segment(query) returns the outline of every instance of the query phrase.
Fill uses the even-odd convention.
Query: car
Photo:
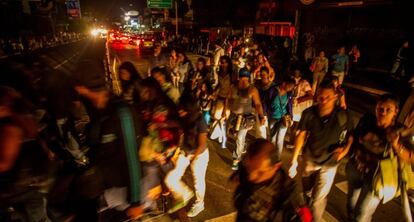
[[[129,40],[129,44],[131,45],[138,46],[138,48],[141,44],[141,39],[140,35],[136,34],[131,34]]]
[[[141,34],[140,41],[140,45],[139,45],[141,49],[152,49],[154,45],[155,39],[153,34],[143,34],[142,36]]]
[[[107,40],[110,43],[121,43],[121,34],[119,32],[115,31],[111,31],[108,33]]]

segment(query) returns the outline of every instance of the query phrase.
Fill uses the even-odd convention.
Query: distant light
[[[97,29],[93,29],[91,32],[91,35],[95,37],[99,34],[99,31]]]
[[[129,21],[130,19],[130,17],[129,16],[125,16],[124,19],[125,21]]]

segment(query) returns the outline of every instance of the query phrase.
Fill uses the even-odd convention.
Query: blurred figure
[[[141,94],[141,113],[145,131],[139,151],[139,156],[142,163],[143,179],[143,189],[142,191],[144,203],[144,209],[153,210],[157,209],[155,200],[161,195],[161,180],[173,166],[172,159],[178,151],[178,148],[182,131],[177,119],[178,115],[176,106],[163,92],[160,86],[156,80],[152,78],[148,78],[143,81]]]
[[[280,85],[276,86],[276,93],[272,99],[270,105],[269,122],[270,138],[271,142],[275,144],[277,151],[277,158],[281,158],[281,156],[284,146],[284,139],[288,129],[292,123],[292,92],[295,86],[295,82],[290,78],[286,78],[288,79],[284,79]]]
[[[246,69],[241,69],[239,73],[239,80],[237,85],[233,85],[231,89],[231,95],[229,98],[229,108],[231,112],[233,125],[233,129],[236,134],[236,149],[233,162],[232,169],[237,170],[240,161],[245,150],[245,142],[248,131],[255,127],[257,117],[259,120],[259,125],[265,125],[265,120],[258,90],[250,83],[251,79],[251,73]]]
[[[184,52],[180,52],[176,55],[178,55],[178,59],[177,61],[178,63],[176,68],[174,71],[175,75],[178,76],[179,76],[178,87],[180,94],[184,91],[185,86],[189,78],[190,74],[192,71],[193,67],[191,62],[188,58]]]
[[[49,167],[49,154],[41,144],[36,140],[37,134],[37,126],[23,105],[24,101],[14,89],[2,86],[0,86],[0,185],[0,221],[11,221],[15,214],[22,216],[21,220],[37,222],[50,221],[47,215],[46,210],[45,184],[48,179]]]
[[[343,46],[338,49],[338,53],[332,56],[331,64],[332,63],[333,64],[332,73],[333,76],[337,76],[339,80],[339,85],[342,85],[344,78],[348,73],[349,67],[349,56],[346,54],[345,47]]]
[[[234,62],[235,66],[236,64],[237,70],[235,71],[239,72],[238,71],[246,66],[247,54],[247,50],[246,52],[247,47],[244,45],[240,45],[239,48],[238,53]]]
[[[350,56],[351,64],[354,66],[356,66],[358,63],[361,56],[360,50],[359,49],[357,45],[353,45],[348,55]]]
[[[221,57],[225,55],[225,51],[224,50],[221,46],[222,42],[221,40],[216,40],[214,43],[213,61],[213,73],[217,74],[219,68],[220,60],[221,62]]]
[[[390,72],[393,77],[399,79],[405,76],[405,70],[407,62],[408,64],[409,50],[409,41],[404,41],[402,45],[399,49],[393,64],[393,66]]]
[[[296,69],[293,75],[295,83],[295,87],[293,95],[293,108],[292,112],[293,116],[293,121],[295,122],[299,122],[302,112],[306,109],[312,106],[313,98],[313,92],[309,82],[305,79],[304,80],[303,75],[300,70]]]
[[[259,53],[256,57],[254,74],[253,79],[253,81],[261,79],[260,78],[260,69],[263,67],[267,67],[269,70],[269,75],[270,81],[273,81],[275,77],[275,73],[273,68],[270,65],[270,64],[265,56],[261,53]]]
[[[346,111],[347,107],[345,92],[341,87],[341,85],[339,83],[339,78],[335,76],[331,76],[328,80],[330,80],[334,86],[337,92],[338,99],[337,101],[337,105]]]
[[[276,85],[277,84],[270,80],[268,67],[262,67],[260,71],[260,75],[261,75],[260,81],[256,82],[256,88],[258,89],[260,98],[263,108],[263,110],[265,121],[264,125],[256,124],[257,126],[256,132],[257,132],[256,136],[257,138],[261,137],[266,139],[267,137],[268,130],[269,126],[269,118],[272,112],[272,108],[271,104],[275,97],[278,93],[277,90]]]
[[[237,186],[234,197],[234,204],[237,211],[237,222],[266,221],[290,221],[291,217],[298,213],[301,222],[312,222],[312,215],[309,209],[306,205],[300,183],[298,183],[294,180],[290,179],[287,173],[283,170],[281,161],[275,155],[277,152],[273,144],[264,139],[257,139],[250,144],[247,149],[239,170],[232,175],[231,181]]]
[[[179,114],[184,132],[183,144],[180,146],[181,151],[177,158],[174,169],[169,172],[165,179],[166,184],[171,191],[174,197],[177,201],[176,205],[169,210],[173,212],[186,206],[194,195],[190,188],[186,184],[182,182],[182,178],[188,166],[191,165],[191,171],[193,176],[196,198],[195,203],[189,211],[187,216],[192,217],[197,216],[200,212],[204,210],[204,200],[206,185],[205,180],[205,176],[209,159],[209,152],[207,146],[207,138],[208,128],[206,123],[203,118],[196,101],[191,95],[186,94],[180,99]]]
[[[412,163],[412,158],[405,158],[411,156],[412,151],[406,147],[406,143],[401,133],[404,129],[403,125],[396,122],[399,111],[399,99],[395,96],[390,94],[386,94],[381,96],[376,105],[375,114],[367,113],[361,118],[355,130],[354,136],[357,140],[353,145],[350,159],[347,164],[346,169],[348,184],[348,200],[347,205],[349,220],[361,222],[371,221],[372,217],[381,201],[385,203],[400,195],[399,192],[407,192],[397,190],[401,189],[400,184],[385,184],[380,187],[377,179],[382,180],[383,169],[378,170],[378,166],[382,160],[391,158],[391,154],[399,156],[401,160],[409,164]],[[397,176],[396,168],[389,168],[383,170],[392,171]],[[399,178],[400,181],[408,178]],[[408,135],[409,141],[412,135]],[[382,183],[390,182],[386,180]]]
[[[323,80],[325,76],[328,71],[329,66],[329,62],[327,58],[325,57],[325,53],[324,51],[320,51],[318,57],[315,57],[311,65],[310,69],[313,73],[313,77],[312,90],[315,95],[317,89],[319,85]]]
[[[157,67],[151,70],[151,74],[155,80],[157,80],[161,87],[164,93],[176,104],[178,104],[180,96],[180,92],[179,92],[178,88],[174,87],[169,78],[169,74],[168,76],[167,71],[165,68],[159,68]]]
[[[119,66],[118,70],[122,93],[121,91],[121,97],[129,104],[139,104],[139,98],[140,84],[142,80],[141,76],[134,66],[131,62],[124,62]]]
[[[200,87],[202,82],[211,82],[212,80],[212,78],[209,67],[207,65],[207,60],[201,57],[197,59],[196,67],[195,68],[194,73],[191,78],[191,88],[193,92],[196,92],[199,87]]]
[[[289,175],[293,178],[297,174],[298,160],[299,155],[304,148],[303,156],[305,165],[302,177],[308,177],[316,172],[316,179],[317,183],[312,184],[312,208],[314,220],[316,222],[322,221],[322,217],[326,207],[327,201],[327,197],[333,184],[339,161],[344,158],[349,151],[353,140],[351,133],[353,129],[351,118],[348,112],[337,106],[337,91],[331,82],[323,82],[320,86],[317,95],[317,104],[307,109],[303,112],[298,127],[298,131],[295,143],[295,148],[289,171]]]
[[[147,72],[149,77],[151,74],[151,70],[156,67],[162,67],[166,66],[169,62],[162,53],[162,47],[160,43],[154,43],[154,51],[153,55],[149,58],[149,63],[148,70]]]
[[[199,102],[205,122],[209,125],[211,121],[211,112],[213,100],[213,90],[211,86],[208,81],[205,81],[200,83],[200,87],[197,89],[196,96]]]
[[[223,56],[220,60],[220,67],[217,78],[215,82],[216,86],[213,95],[213,99],[215,100],[215,104],[213,106],[212,114],[214,121],[212,125],[212,132],[210,138],[214,140],[218,138],[219,142],[222,148],[227,148],[226,121],[230,114],[229,110],[227,109],[228,103],[231,93],[233,68],[231,63],[231,59],[227,56]]]
[[[175,71],[178,65],[178,58],[177,53],[175,49],[172,49],[170,53],[169,62],[168,68],[170,73],[171,73],[171,80],[173,84],[174,87],[178,88],[179,82],[179,77],[178,73],[176,73],[175,74],[174,69]]]
[[[89,189],[95,189],[98,193],[100,188],[103,188],[101,198],[103,200],[99,210],[101,212],[107,209],[114,209],[118,211],[124,211],[129,217],[134,219],[140,216],[143,211],[141,195],[141,169],[138,157],[138,147],[141,143],[141,139],[143,134],[142,126],[142,122],[136,112],[122,100],[114,96],[107,90],[103,88],[99,88],[93,90],[82,85],[78,85],[74,88],[79,94],[90,102],[96,110],[97,117],[91,124],[88,140],[91,147],[89,152],[91,163],[99,169],[99,174],[96,175],[95,181],[96,187]]]

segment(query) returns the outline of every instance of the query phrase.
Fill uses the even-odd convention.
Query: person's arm
[[[324,68],[325,73],[328,73],[329,63],[328,57],[327,59],[326,57]]]
[[[12,169],[19,155],[21,148],[21,144],[23,140],[23,131],[19,127],[11,125],[3,127],[0,131],[0,173],[5,173]]]
[[[345,111],[347,108],[345,96],[345,94],[341,94],[343,95],[340,97],[340,107],[344,109]]]
[[[263,125],[265,120],[264,115],[263,108],[258,91],[256,88],[253,88],[252,91],[252,98],[257,112],[259,117],[260,123],[262,125]]]
[[[297,101],[299,103],[304,102],[308,100],[312,100],[313,98],[313,92],[311,87],[309,83],[307,82],[306,82],[304,87],[306,91],[304,96],[298,98]]]
[[[349,152],[354,139],[354,138],[351,134],[351,137],[350,135],[347,141],[347,144],[343,147],[336,150],[337,160],[339,161],[345,157],[348,153]]]
[[[287,178],[287,182],[285,184],[285,191],[289,191],[289,199],[296,212],[299,216],[301,220],[299,221],[304,222],[311,222],[313,217],[311,211],[307,205],[304,196],[303,190],[301,184],[298,180],[297,178],[293,179]]]
[[[289,175],[292,179],[293,178],[296,176],[297,172],[298,162],[298,158],[302,150],[305,143],[305,140],[307,135],[307,131],[305,130],[299,130],[295,140],[295,147],[293,155],[291,162],[291,165],[289,171]]]
[[[409,164],[412,163],[414,163],[414,156],[413,151],[410,150],[400,143],[400,134],[395,134],[394,136],[393,134],[391,141],[392,147],[395,152],[399,157],[401,160]]]

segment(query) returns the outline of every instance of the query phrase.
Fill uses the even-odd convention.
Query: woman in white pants
[[[175,163],[175,168],[169,172],[165,179],[165,183],[172,193],[176,202],[169,212],[170,213],[174,212],[186,206],[194,195],[193,191],[181,180],[188,166],[191,166],[192,175],[193,175],[196,199],[194,204],[188,213],[188,217],[194,217],[204,210],[204,199],[206,186],[205,183],[205,176],[209,159],[209,153],[206,145],[208,128],[206,123],[195,100],[188,94],[188,93],[184,93],[180,100],[180,104],[179,113],[184,131],[184,137],[180,152]]]

